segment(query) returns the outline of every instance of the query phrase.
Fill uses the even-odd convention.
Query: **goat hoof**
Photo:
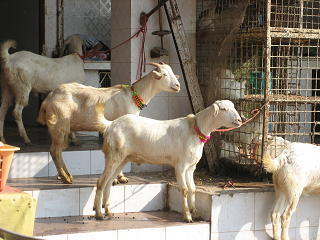
[[[112,185],[115,185],[120,184],[119,180],[118,179],[114,179]]]
[[[79,140],[75,141],[71,141],[70,144],[70,145],[75,146],[80,146],[81,145]]]
[[[117,180],[118,180],[119,183],[128,183],[128,178],[127,178],[123,176],[118,176]]]
[[[186,213],[184,216],[186,222],[188,223],[192,223],[193,222],[192,217],[190,213]]]
[[[114,214],[109,210],[105,210],[105,215],[106,217],[110,217],[110,218],[114,217]]]
[[[64,184],[72,184],[73,182],[73,177],[72,176],[68,177],[63,176],[62,178],[60,175],[60,178]]]
[[[100,221],[103,220],[103,216],[100,214],[96,214],[95,217],[95,219]]]

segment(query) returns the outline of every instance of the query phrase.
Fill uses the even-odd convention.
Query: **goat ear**
[[[213,106],[213,117],[216,117],[218,115],[220,107],[219,109],[219,106],[216,104],[211,105]]]
[[[155,76],[156,79],[159,80],[162,78],[162,74],[159,72],[155,70],[152,71]]]
[[[178,80],[180,76],[179,75],[175,75],[175,76]]]
[[[224,101],[218,101],[220,100],[216,101],[215,103],[219,108],[221,110],[228,110],[228,107],[222,102]]]

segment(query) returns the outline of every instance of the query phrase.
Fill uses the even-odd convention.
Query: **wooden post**
[[[64,38],[64,0],[57,0],[57,47],[58,55],[61,56],[63,55],[63,50]]]
[[[192,58],[183,26],[181,18],[176,0],[169,0],[164,6],[171,31],[178,56],[180,64],[185,81],[188,94],[194,113],[196,113],[204,109],[204,103],[202,95],[200,89],[196,72],[196,68],[194,60]],[[219,167],[217,155],[213,141],[212,140],[207,142],[204,146],[204,150],[206,155],[209,171],[213,173],[218,171]]]

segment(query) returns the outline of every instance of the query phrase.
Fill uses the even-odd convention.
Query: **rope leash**
[[[225,132],[233,130],[239,128],[244,125],[250,122],[255,118],[261,113],[262,109],[266,107],[266,104],[262,105],[260,108],[256,109],[253,109],[251,112],[252,115],[253,113],[253,116],[245,121],[241,126],[237,127],[222,129],[217,129],[212,132]]]
[[[138,31],[127,39],[121,42],[115,46],[105,51],[96,51],[96,53],[108,53],[126,44],[132,40],[132,39],[137,37],[142,33],[141,49],[139,59],[139,63],[137,71],[137,79],[140,79],[142,76],[142,72],[145,72],[146,70],[146,60],[144,48],[146,35],[147,29],[147,25],[148,17],[146,16],[144,16],[143,24],[142,25]],[[78,56],[83,60],[88,57],[92,57],[90,56],[93,55],[86,52],[82,57],[79,53]]]

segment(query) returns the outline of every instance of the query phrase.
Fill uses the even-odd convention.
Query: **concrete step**
[[[142,240],[146,239],[161,240],[174,240],[178,239],[191,240],[210,240],[210,224],[204,221],[192,223],[186,223],[182,221],[180,214],[168,211],[153,211],[155,212],[129,213],[115,214],[114,218],[105,219],[102,221],[98,221],[90,216],[64,217],[54,218],[42,218],[36,219],[34,235],[45,239],[64,240],[82,240],[86,239],[102,240],[106,239],[111,240],[123,240],[127,239],[134,240]]]
[[[57,172],[53,161],[49,152],[25,152],[21,153],[17,152],[14,155],[9,174],[9,178],[24,178],[43,177],[56,176]],[[62,155],[68,169],[72,175],[80,175],[99,174],[103,171],[105,162],[104,155],[101,150],[82,150],[80,151],[64,151]],[[128,173],[131,169],[131,164],[129,163],[124,167],[123,171]]]
[[[9,179],[8,184],[10,186],[18,188],[31,194],[37,201],[36,218],[71,216],[90,215],[94,214],[92,209],[95,193],[95,186],[99,175],[91,175],[89,176],[76,176],[74,184],[70,185],[61,183],[56,177],[36,178],[14,179]],[[160,180],[151,181],[153,179],[141,178],[134,176],[129,176],[129,183],[117,185],[112,187],[110,199],[112,212],[117,213],[136,212],[145,211],[154,211],[166,208],[167,190],[167,183]]]
[[[14,155],[9,174],[9,178],[24,178],[45,177],[56,176],[57,174],[56,168],[49,152],[16,152]],[[104,153],[100,150],[83,150],[77,151],[74,150],[70,151],[64,151],[62,154],[65,163],[69,171],[73,175],[80,175],[101,174],[104,168],[105,164]],[[164,171],[169,168],[165,166],[146,164],[138,165],[129,163],[124,166],[123,173],[132,172],[153,172]]]

